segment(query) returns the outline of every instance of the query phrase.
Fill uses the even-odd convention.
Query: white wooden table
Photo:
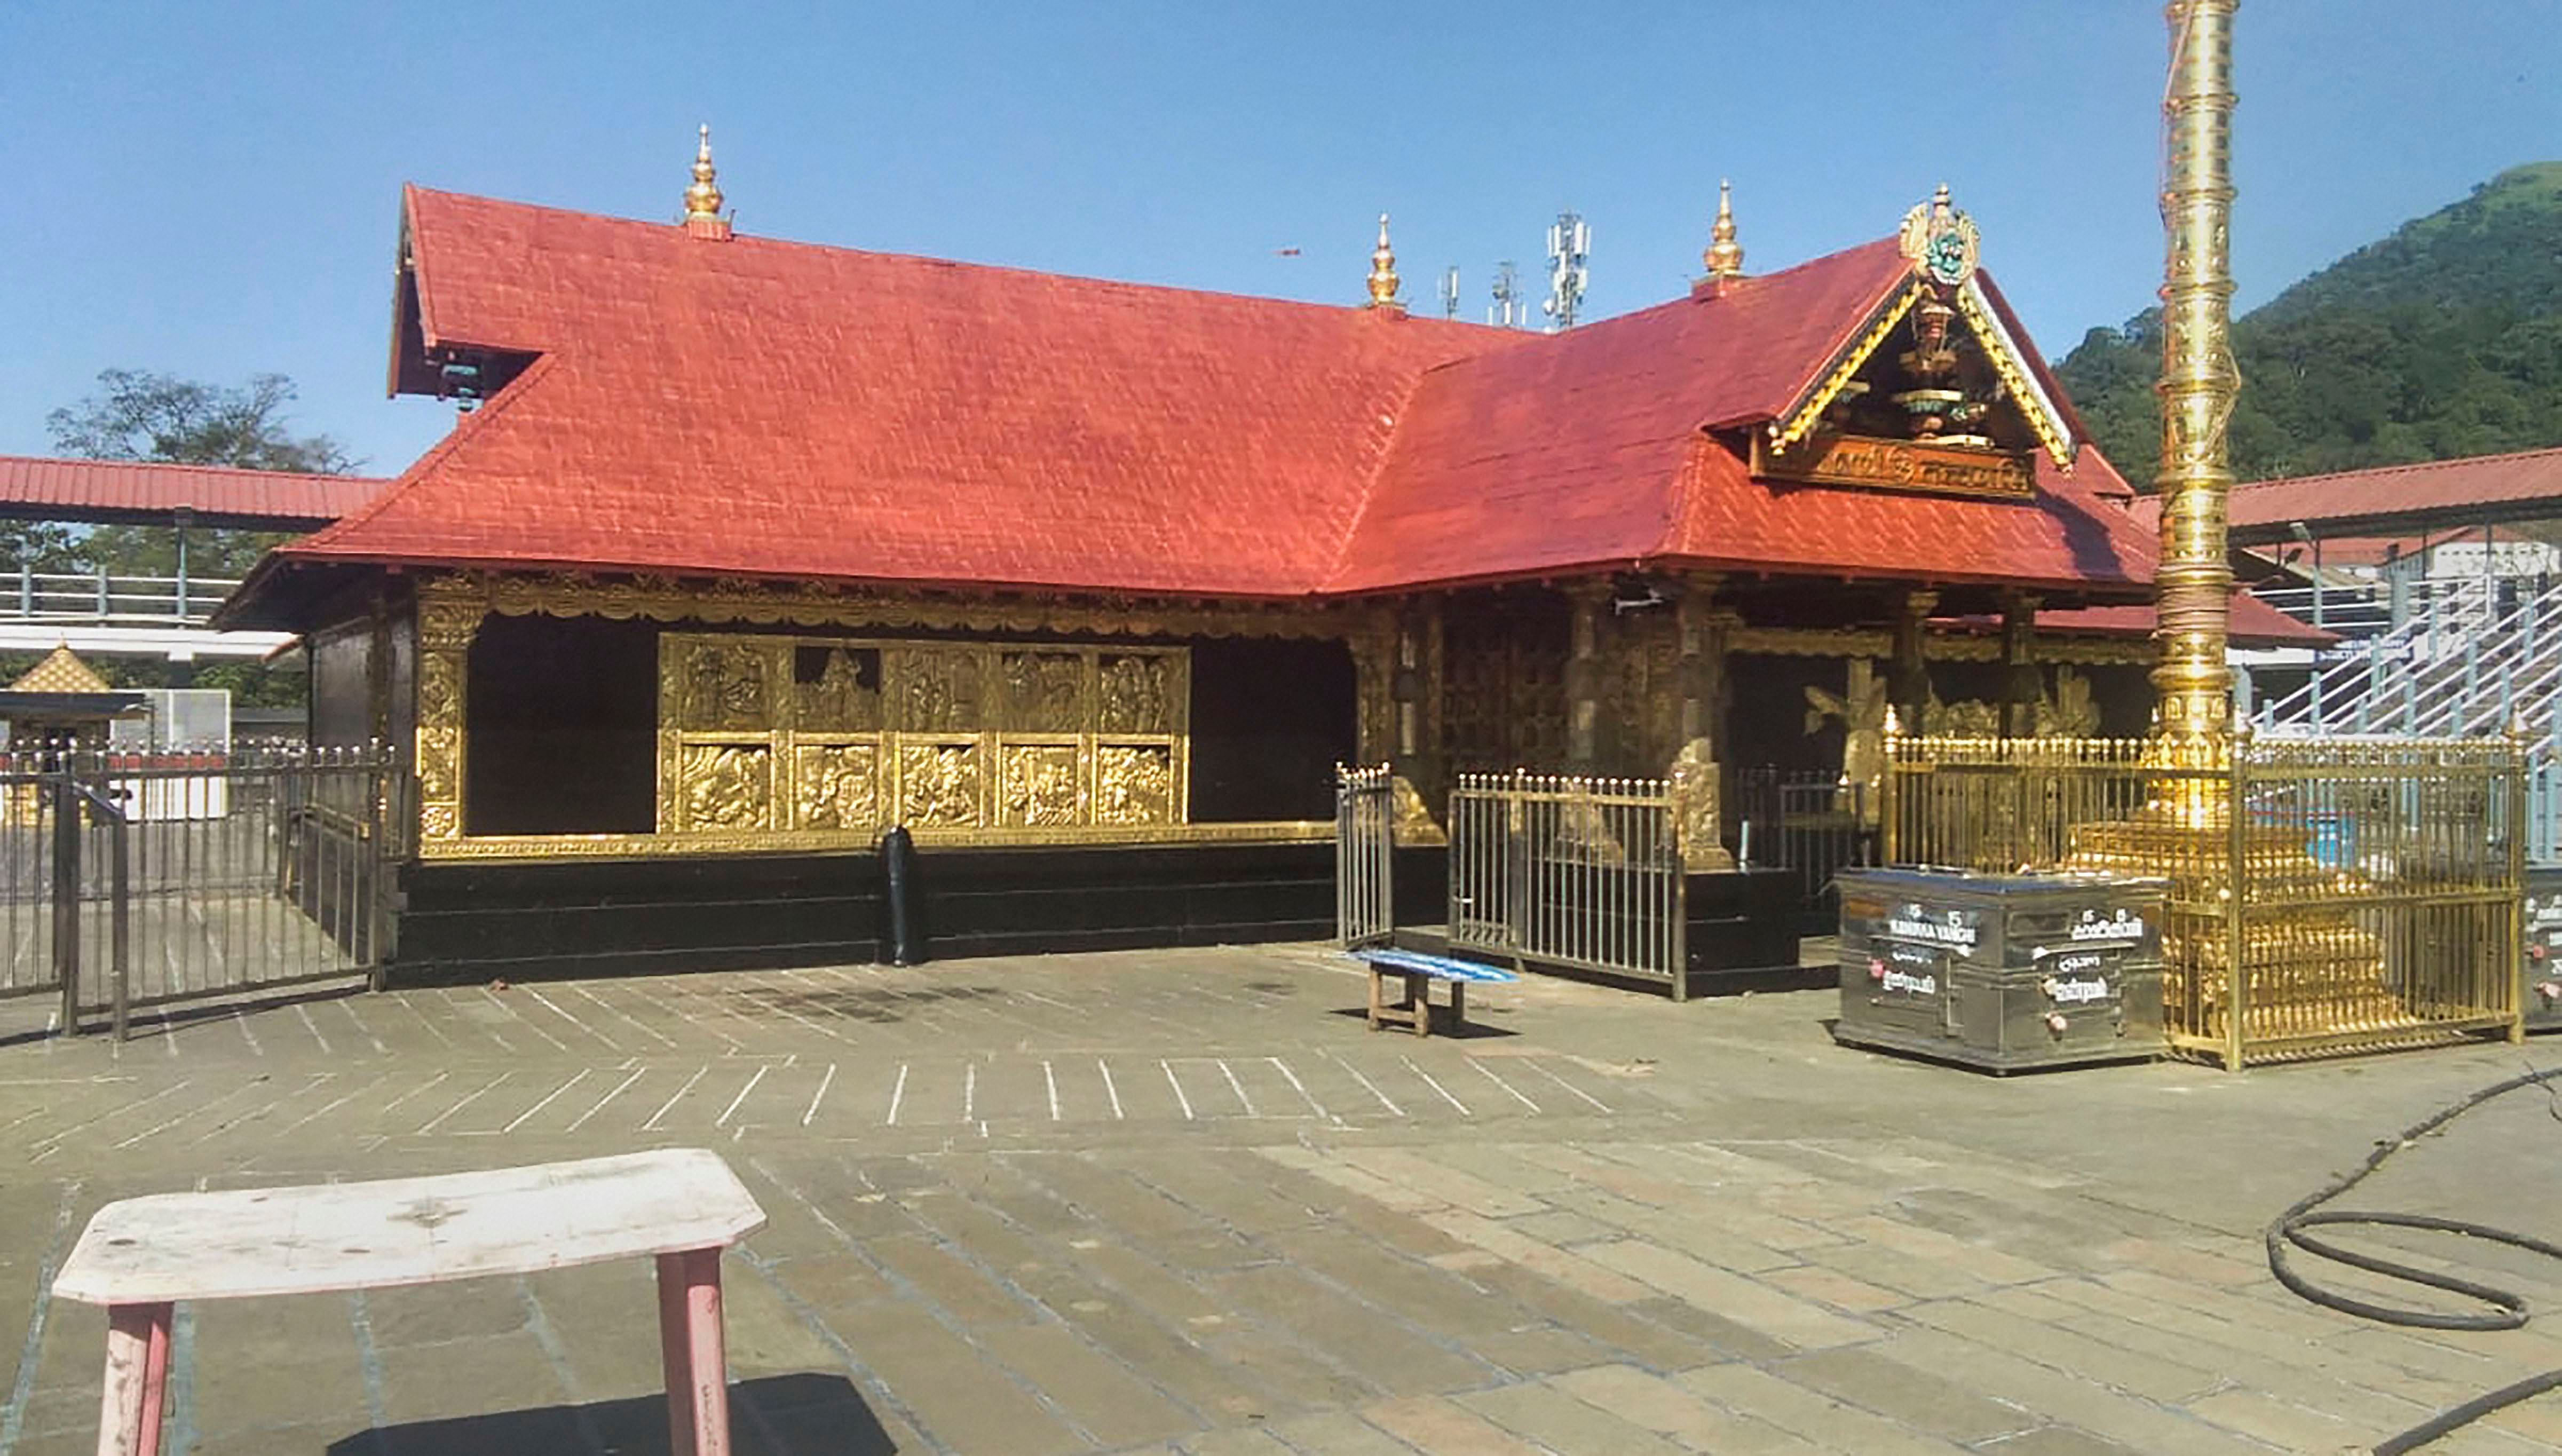
[[[109,1324],[98,1449],[100,1456],[153,1456],[158,1450],[171,1320],[174,1302],[345,1291],[533,1272],[645,1254],[655,1256],[663,1365],[674,1456],[726,1456],[730,1450],[719,1264],[722,1249],[765,1224],[765,1213],[722,1161],[709,1151],[681,1149],[447,1176],[308,1186],[153,1195],[111,1202],[93,1217],[53,1282],[56,1296],[108,1307]]]

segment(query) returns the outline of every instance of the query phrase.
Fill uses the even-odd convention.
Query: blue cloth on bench
[[[1371,948],[1350,951],[1351,956],[1380,969],[1425,975],[1445,981],[1493,984],[1516,982],[1519,978],[1511,972],[1480,963],[1396,949]]]

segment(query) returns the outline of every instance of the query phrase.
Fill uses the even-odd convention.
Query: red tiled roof
[[[1723,295],[1683,299],[1577,328],[1533,348],[1487,353],[1433,371],[1416,395],[1345,565],[1329,585],[1343,591],[1604,563],[1676,561],[1772,571],[2060,585],[2149,582],[2155,547],[2104,496],[2126,488],[2092,447],[2069,475],[2041,456],[2034,504],[1756,481],[1737,452],[1702,429],[1777,418],[1910,271],[1894,240],[1886,240],[1773,274],[1730,284]]]
[[[2296,521],[2320,535],[2328,525],[2363,535],[2389,534],[2522,515],[2549,515],[2562,508],[2562,449],[2550,449],[2251,482],[2233,489],[2229,504],[2231,529],[2238,540],[2272,540],[2287,536]],[[2501,508],[2542,505],[2543,511],[2502,511]]]
[[[1433,363],[1531,338],[1468,325],[753,239],[710,243],[676,229],[412,189],[408,202],[427,340],[544,354],[367,510],[289,549],[291,556],[562,565],[1255,595],[1304,594],[1339,552],[1416,379]]]
[[[418,561],[1289,597],[1661,560],[1771,570],[2127,588],[2150,580],[2152,545],[2096,495],[2116,477],[2091,451],[2072,478],[2045,466],[2034,505],[1760,483],[1703,430],[1779,415],[1909,273],[1890,241],[1556,336],[755,239],[709,242],[674,228],[413,189],[405,197],[424,345],[541,356],[365,510],[283,551],[289,560]]]
[[[187,464],[0,455],[0,513],[27,518],[75,520],[133,520],[165,516],[184,508],[206,525],[245,524],[279,529],[308,528],[336,520],[359,507],[388,483],[378,478],[282,472]]]

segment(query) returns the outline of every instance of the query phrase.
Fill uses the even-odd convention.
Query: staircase
[[[2543,861],[2562,856],[2562,580],[2511,577],[2425,581],[2390,590],[2328,590],[2322,603],[2321,624],[2345,639],[2326,651],[2303,686],[2260,705],[2252,716],[2261,732],[2286,735],[2494,736],[2519,723],[2527,734],[2531,769],[2529,856]],[[2305,590],[2263,595],[2300,620],[2313,621]]]

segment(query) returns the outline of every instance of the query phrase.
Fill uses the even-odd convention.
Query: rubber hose
[[[2562,1066],[2518,1075],[2478,1090],[2377,1146],[2360,1167],[2290,1206],[2268,1226],[2265,1245],[2272,1274],[2287,1288],[2313,1304],[2386,1324],[2418,1328],[2487,1331],[2521,1328],[2529,1320],[2527,1301],[2515,1292],[2352,1250],[2304,1231],[2311,1228],[2361,1225],[2395,1227],[2450,1234],[2516,1247],[2562,1261],[2562,1244],[2478,1223],[2420,1214],[2339,1209],[2316,1211],[2366,1179],[2393,1156],[2487,1101],[2524,1088],[2562,1079]],[[2490,1307],[2487,1312],[2468,1314],[2387,1305],[2325,1290],[2290,1266],[2291,1249],[2377,1274],[2471,1299]],[[2482,1416],[2562,1385],[2561,1368],[2477,1396],[2374,1446],[2375,1456],[2403,1456]]]

